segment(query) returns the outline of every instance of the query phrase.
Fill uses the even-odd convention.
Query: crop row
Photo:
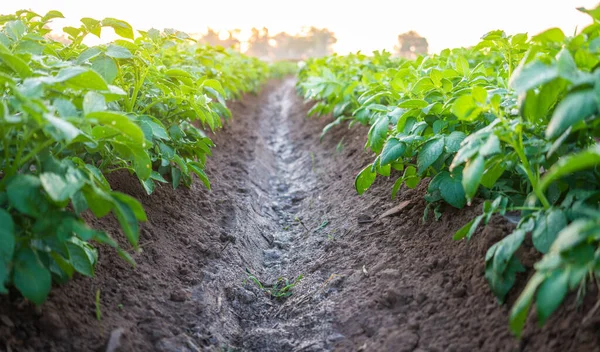
[[[447,50],[411,61],[392,57],[387,52],[376,52],[371,57],[359,54],[310,59],[299,73],[298,91],[306,98],[317,102],[309,114],[334,116],[323,132],[346,121],[370,126],[365,147],[375,152],[376,158],[356,176],[356,189],[360,195],[372,185],[377,175],[397,177],[391,193],[393,198],[402,185],[413,189],[421,180],[429,179],[424,220],[432,211],[439,219],[443,203],[462,209],[476,197],[484,199],[482,214],[469,222],[454,235],[455,240],[470,239],[480,224],[487,224],[493,214],[516,214],[520,221],[514,231],[488,249],[485,259],[485,278],[501,304],[515,283],[517,274],[525,271],[517,252],[528,236],[541,254],[533,275],[510,311],[510,328],[519,336],[534,301],[539,322],[543,324],[559,306],[569,291],[577,290],[580,298],[600,276],[600,127],[600,7],[593,10],[579,9],[594,18],[594,23],[570,38],[556,27],[530,38],[525,34],[508,35],[502,31],[492,31],[483,36],[481,42],[472,48]]]
[[[127,170],[138,178],[149,195],[159,183],[190,186],[195,175],[210,189],[204,166],[213,144],[202,130],[216,130],[231,116],[226,101],[257,90],[270,73],[268,64],[225,49],[199,45],[186,34],[172,29],[140,31],[136,33],[127,22],[111,18],[100,20],[82,18],[80,27],[66,27],[67,44],[53,40],[47,25],[52,19],[64,17],[60,12],[52,11],[43,16],[29,11],[20,11],[13,15],[0,16],[0,220],[0,293],[6,293],[12,285],[31,301],[40,304],[46,299],[53,282],[67,282],[76,272],[91,277],[98,257],[92,241],[114,247],[122,257],[133,264],[133,258],[109,234],[89,227],[82,219],[81,214],[89,210],[97,219],[113,213],[134,250],[138,248],[139,222],[147,220],[144,209],[136,199],[112,190],[105,176],[118,170]],[[99,37],[108,27],[120,38],[109,44],[89,47],[83,41],[90,35]]]

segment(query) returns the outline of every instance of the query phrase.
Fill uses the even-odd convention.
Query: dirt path
[[[132,270],[109,249],[101,248],[96,279],[78,277],[69,284],[54,289],[47,303],[37,309],[14,294],[0,298],[0,350],[13,351],[395,351],[587,351],[600,350],[599,321],[594,319],[581,323],[593,303],[594,291],[578,310],[572,297],[541,330],[532,319],[521,342],[514,339],[507,330],[508,307],[496,305],[483,276],[483,256],[488,247],[509,231],[511,225],[499,218],[475,235],[471,243],[454,243],[450,236],[479,211],[480,205],[459,212],[448,208],[439,221],[422,221],[425,204],[421,197],[425,189],[401,190],[399,200],[390,200],[391,180],[380,178],[369,192],[359,198],[353,188],[354,175],[372,159],[363,149],[367,130],[360,126],[349,131],[344,125],[332,131],[319,143],[320,132],[327,121],[306,119],[308,105],[295,95],[293,79],[270,83],[259,96],[246,96],[242,102],[231,104],[235,121],[213,137],[217,146],[206,167],[214,189],[210,193],[197,182],[190,190],[162,187],[149,197],[128,174],[113,175],[110,182],[117,189],[142,199],[150,220],[143,225],[142,252],[134,257],[139,265]],[[291,280],[304,275],[287,299],[273,299],[249,277],[250,273],[268,288],[281,277]],[[114,219],[107,218],[94,224],[114,233],[118,227]],[[96,320],[95,293],[100,289],[102,320]],[[379,216],[405,201],[405,208],[386,218]],[[532,266],[536,257],[524,251],[525,265]]]

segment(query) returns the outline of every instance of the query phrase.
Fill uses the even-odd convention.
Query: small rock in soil
[[[201,349],[194,343],[190,337],[184,334],[180,334],[180,335],[170,338],[161,339],[156,345],[157,350],[165,352],[201,352]]]
[[[252,292],[243,288],[238,288],[236,295],[239,301],[243,303],[248,304],[253,302],[257,299],[256,295]]]
[[[364,214],[359,214],[357,218],[358,223],[361,224],[371,223],[374,221],[371,216]]]
[[[65,325],[63,323],[61,318],[59,314],[55,312],[47,312],[40,318],[39,322],[40,326],[46,331],[50,332],[52,334],[56,337],[62,337],[66,335]]]
[[[105,351],[108,352],[116,352],[120,350],[121,344],[121,339],[125,331],[122,327],[117,329],[113,330],[110,335],[108,343],[107,343]]]
[[[176,302],[185,302],[189,298],[189,294],[184,290],[183,289],[180,289],[173,291],[170,296],[170,300]]]
[[[413,351],[417,346],[419,339],[418,335],[416,333],[409,331],[392,331],[388,336],[385,341],[385,351],[396,352],[406,352]]]
[[[345,337],[345,336],[339,333],[333,333],[327,337],[327,342],[333,344],[346,338]]]
[[[382,279],[387,281],[391,281],[396,279],[400,277],[401,276],[401,272],[397,269],[388,268],[378,273],[378,276]]]
[[[273,245],[280,249],[285,250],[289,249],[291,244],[280,241],[275,241],[274,240]]]
[[[12,321],[8,316],[4,315],[0,315],[0,321],[5,325],[11,328],[13,328],[15,326],[13,322]]]
[[[279,250],[273,249],[263,250],[264,260],[267,261],[275,261],[281,258],[281,253]]]

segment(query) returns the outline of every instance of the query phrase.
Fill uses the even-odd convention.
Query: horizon
[[[341,54],[360,51],[367,53],[377,50],[392,50],[399,34],[414,30],[428,40],[430,53],[437,53],[446,48],[464,47],[477,44],[482,35],[492,30],[499,29],[505,30],[508,34],[527,33],[531,36],[553,27],[559,27],[568,35],[592,22],[590,17],[576,10],[577,6],[591,8],[599,3],[595,0],[532,0],[528,1],[508,0],[499,7],[490,1],[460,0],[450,3],[438,0],[422,1],[418,3],[400,2],[390,4],[381,0],[373,0],[366,9],[387,7],[388,11],[368,12],[355,1],[345,2],[336,1],[324,2],[308,0],[290,10],[282,7],[280,2],[272,0],[262,0],[253,2],[232,0],[217,2],[194,2],[187,0],[172,0],[169,6],[152,6],[155,2],[105,0],[101,8],[91,7],[83,2],[71,0],[23,0],[18,3],[0,3],[0,14],[9,14],[21,9],[29,9],[42,14],[50,10],[60,10],[66,18],[54,20],[51,27],[61,33],[64,26],[77,25],[82,17],[102,18],[112,17],[127,21],[137,30],[172,28],[189,33],[205,33],[209,27],[222,34],[228,30],[241,29],[239,39],[243,42],[249,37],[251,28],[268,28],[270,33],[286,32],[292,34],[300,33],[306,27],[326,28],[336,34],[337,42],[333,47],[334,51]],[[113,40],[115,36],[105,35],[101,40],[91,39],[92,44]],[[195,6],[199,11],[181,11]],[[346,13],[334,12],[341,6]],[[293,5],[298,3],[289,1]]]

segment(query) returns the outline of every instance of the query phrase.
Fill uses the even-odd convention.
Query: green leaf
[[[54,116],[50,114],[45,114],[44,118],[49,124],[45,129],[50,132],[55,139],[59,141],[65,141],[69,143],[82,133],[81,131],[66,120]],[[48,128],[51,127],[51,129]]]
[[[410,189],[414,189],[420,183],[421,179],[417,174],[417,169],[413,166],[408,166],[405,171],[403,175],[403,178],[407,187]]]
[[[377,121],[370,129],[368,135],[368,144],[374,152],[380,152],[385,142],[387,135],[389,124],[389,120],[387,116],[381,116]]]
[[[472,121],[476,119],[480,114],[482,110],[477,104],[476,100],[474,99],[472,95],[462,95],[455,100],[452,106],[452,113],[457,116],[461,120]]]
[[[593,9],[588,10],[582,7],[576,9],[579,11],[585,13],[589,15],[596,20],[600,20],[600,6],[598,6]]]
[[[485,275],[486,279],[490,285],[490,287],[500,303],[504,302],[506,295],[510,290],[516,281],[516,273],[525,271],[523,267],[514,255],[516,251],[521,245],[527,232],[518,228],[502,240],[491,247],[486,254],[486,264]]]
[[[0,62],[4,62],[5,64],[22,78],[32,77],[33,72],[25,61],[18,57],[7,52],[3,52],[2,49],[7,50],[0,42]]]
[[[588,149],[562,158],[552,166],[542,179],[539,186],[542,191],[546,190],[553,182],[566,175],[568,175],[600,165],[600,144],[596,144],[596,145]]]
[[[517,68],[510,79],[510,87],[514,89],[518,93],[523,93],[529,90],[540,86],[555,79],[559,76],[558,70],[556,66],[547,66],[542,62],[537,60],[525,65],[517,67]]]
[[[368,165],[356,176],[355,181],[355,187],[359,195],[362,195],[365,191],[369,189],[374,182],[376,177],[376,172],[372,172],[372,166]]]
[[[562,253],[572,249],[587,239],[588,231],[595,229],[599,226],[595,221],[586,219],[577,219],[561,230],[552,245],[550,251]]]
[[[75,87],[79,88],[97,90],[109,90],[106,81],[94,70],[78,66],[70,67],[60,70],[54,79],[57,82],[64,82]]]
[[[117,112],[107,111],[96,111],[86,115],[87,120],[88,119],[96,120],[100,124],[109,126],[118,130],[128,137],[134,142],[137,143],[141,146],[145,145],[145,138],[141,129],[126,116]]]
[[[11,262],[14,253],[15,245],[15,228],[13,220],[10,213],[5,210],[0,208],[0,265],[6,269],[4,266],[6,262]],[[4,281],[2,281],[2,276],[0,273],[0,291],[2,290]]]
[[[386,143],[381,154],[381,166],[387,165],[393,162],[402,157],[406,149],[406,145],[395,138],[390,138]]]
[[[422,109],[428,106],[430,104],[426,101],[421,99],[411,99],[403,101],[399,104],[398,105],[399,108],[408,109]]]
[[[112,58],[105,56],[100,56],[92,61],[92,69],[103,77],[105,81],[109,84],[113,83],[118,75],[118,68],[115,62]]]
[[[150,157],[144,148],[142,146],[146,144],[144,142],[141,146],[136,144],[128,143],[127,142],[126,146],[129,150],[133,159],[134,168],[137,175],[140,179],[145,180],[149,178],[151,174],[152,170],[152,162]]]
[[[97,20],[90,18],[82,18],[81,21],[84,25],[87,30],[88,31],[92,34],[100,38],[101,34],[102,27],[101,26],[101,22]]]
[[[561,230],[567,226],[567,218],[565,214],[561,209],[554,208],[545,213],[541,213],[536,220],[536,225],[532,235],[533,243],[536,249],[543,253],[547,253]]]
[[[117,59],[129,59],[133,57],[132,53],[126,48],[118,45],[112,44],[110,44],[107,48],[105,55],[112,58]]]
[[[46,300],[51,288],[51,275],[47,268],[41,263],[34,251],[28,248],[24,248],[17,253],[14,264],[13,282],[15,286],[21,293],[24,297],[36,304],[40,305]]]
[[[54,10],[50,10],[52,11],[47,12],[42,19],[42,21],[46,22],[47,21],[58,18],[65,18],[63,14],[61,12]]]
[[[153,117],[149,116],[142,116],[139,121],[146,123],[150,128],[153,137],[159,139],[166,140],[170,139],[170,138],[165,129],[163,124],[157,119]]]
[[[586,119],[596,113],[598,108],[598,104],[594,90],[584,90],[571,93],[560,102],[554,111],[552,118],[546,130],[546,137],[550,139],[558,138],[566,129],[575,124]]]
[[[569,271],[565,270],[559,270],[551,273],[540,285],[536,296],[536,308],[540,324],[544,324],[548,318],[559,306],[564,299],[568,291]]]
[[[112,18],[105,18],[102,22],[102,26],[107,26],[113,28],[116,34],[124,38],[134,40],[134,34],[133,29],[131,25],[124,21]]]
[[[91,47],[82,52],[78,57],[76,61],[78,64],[82,64],[87,62],[92,59],[98,57],[102,52],[102,50],[98,47]]]
[[[8,269],[6,265],[3,261],[0,261],[0,294],[8,294],[8,290],[5,286],[8,281],[9,277],[9,274]]]
[[[454,177],[448,172],[442,172],[440,177],[439,189],[442,197],[446,202],[456,208],[460,209],[464,207],[466,203],[465,193],[463,188],[462,183],[460,178]]]
[[[404,177],[399,177],[395,182],[392,189],[392,192],[391,197],[393,201],[396,197],[397,193],[404,182],[405,181]]]
[[[445,142],[443,138],[434,137],[428,141],[423,145],[419,151],[417,159],[417,165],[419,170],[419,174],[423,174],[442,154],[444,150]]]
[[[181,171],[179,168],[171,167],[171,176],[173,189],[177,189],[178,185],[179,186],[181,179]]]
[[[90,91],[84,96],[83,105],[84,114],[86,115],[95,112],[104,111],[107,109],[106,102],[104,96],[94,91]]]
[[[562,44],[565,40],[565,35],[560,28],[550,28],[531,38],[533,39],[531,40],[543,43],[558,43]]]
[[[454,131],[448,135],[444,137],[445,141],[445,148],[448,153],[457,153],[460,148],[460,146],[462,142],[466,137],[465,133],[460,131]]]
[[[141,203],[136,199],[132,197],[122,193],[118,192],[111,192],[112,196],[117,199],[123,204],[128,206],[132,211],[136,219],[140,221],[147,221],[147,216]]]
[[[195,162],[188,162],[188,166],[191,170],[193,172],[196,174],[207,188],[209,191],[211,188],[210,183],[208,177],[199,163]]]
[[[65,27],[63,27],[63,32],[64,32],[70,36],[72,38],[76,38],[81,34],[81,30],[77,28],[69,26]]]
[[[472,96],[475,101],[480,104],[484,104],[487,102],[487,98],[488,94],[486,89],[482,87],[478,86],[474,86],[472,89]]]
[[[11,21],[6,23],[4,27],[4,30],[9,37],[14,41],[17,41],[23,38],[25,34],[26,30],[25,24],[20,20],[14,20],[16,21]]]
[[[475,232],[480,223],[484,216],[480,215],[470,221],[466,224],[454,234],[453,239],[454,240],[460,240],[466,237],[468,241],[469,240]]]
[[[492,167],[488,167],[485,171],[481,179],[480,184],[487,188],[490,189],[495,185],[497,181],[502,175],[506,169],[502,164],[502,162],[496,162]]]
[[[94,275],[94,262],[92,257],[91,259],[87,249],[81,245],[82,241],[76,242],[66,241],[66,246],[68,250],[70,262],[76,271],[86,276],[91,277]]]
[[[469,205],[476,193],[482,178],[484,170],[485,162],[484,158],[479,154],[468,161],[463,171],[463,175],[462,184],[467,199],[469,203]]]
[[[525,325],[530,308],[533,301],[534,294],[539,286],[545,278],[543,274],[536,272],[531,278],[513,306],[510,313],[510,320],[509,325],[512,332],[518,337],[520,337],[524,326]]]
[[[114,197],[113,205],[114,203],[113,211],[124,233],[130,244],[136,248],[138,244],[139,240],[139,227],[137,219],[135,214],[133,210],[128,204],[122,202],[118,199]]]
[[[113,207],[111,198],[106,192],[96,187],[84,189],[84,193],[85,199],[89,207],[92,212],[97,218],[101,218],[105,216],[110,212]]]
[[[456,60],[455,67],[458,72],[464,76],[467,76],[470,72],[469,64],[467,60],[462,56],[458,56]]]
[[[39,178],[28,174],[22,174],[24,175],[19,175],[10,181],[7,187],[7,193],[10,204],[17,210],[22,213],[35,217],[43,213],[45,203],[46,203],[40,190],[41,184]]]
[[[493,260],[493,266],[495,272],[502,273],[508,268],[510,259],[521,245],[525,238],[526,231],[519,229],[517,229],[500,241],[495,253]]]
[[[66,179],[59,175],[51,172],[45,172],[40,174],[39,179],[44,189],[51,199],[56,202],[63,202],[69,199],[81,187],[81,183],[73,182],[68,182]]]

